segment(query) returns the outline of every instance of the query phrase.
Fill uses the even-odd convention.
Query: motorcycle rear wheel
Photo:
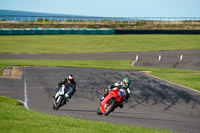
[[[52,107],[55,111],[55,105],[56,107],[55,102],[54,100],[53,107]]]

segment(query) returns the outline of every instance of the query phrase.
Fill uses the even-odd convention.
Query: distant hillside
[[[59,16],[74,17],[90,17],[88,16],[74,15],[64,14],[60,14],[46,13],[35,12],[23,11],[8,10],[4,10],[0,9],[0,16],[6,15],[7,16]]]

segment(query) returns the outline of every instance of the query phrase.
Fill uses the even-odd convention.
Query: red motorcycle
[[[100,115],[104,114],[106,116],[108,115],[113,111],[124,101],[125,101],[126,97],[126,91],[124,89],[120,89],[117,87],[115,88],[111,91],[109,93],[104,99],[105,100],[101,101],[100,105],[97,110],[97,114]],[[104,89],[103,92],[104,94]]]

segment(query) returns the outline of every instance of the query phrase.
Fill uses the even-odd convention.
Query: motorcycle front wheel
[[[116,102],[114,98],[111,98],[108,105],[107,106],[106,112],[104,114],[106,117],[108,115],[114,110]]]
[[[53,109],[58,110],[61,105],[62,99],[63,101],[63,96],[58,96],[58,98],[54,100],[53,107]]]
[[[98,115],[102,115],[101,110],[100,112],[100,107],[98,107],[97,112]]]

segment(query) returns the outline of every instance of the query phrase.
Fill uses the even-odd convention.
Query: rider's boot
[[[67,92],[65,95],[66,101],[64,102],[69,102],[69,100],[67,99],[71,98],[69,94],[68,96]]]
[[[121,108],[123,108],[124,105],[123,102],[118,106]]]

